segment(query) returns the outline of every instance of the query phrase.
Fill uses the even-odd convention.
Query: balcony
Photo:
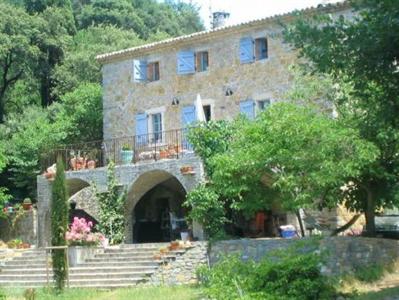
[[[70,145],[65,145],[46,153],[42,156],[41,163],[42,172],[49,167],[56,163],[57,157],[59,157],[63,160],[66,171],[74,171],[104,167],[111,161],[118,165],[136,164],[144,162],[171,159],[177,159],[194,152],[192,146],[187,139],[187,129],[174,130],[159,132],[149,134],[118,138],[100,141],[96,141]]]

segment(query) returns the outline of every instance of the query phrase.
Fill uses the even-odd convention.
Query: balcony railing
[[[179,129],[177,130],[166,131],[120,138],[69,145],[65,145],[44,154],[43,154],[41,162],[43,172],[49,167],[56,163],[57,157],[59,157],[63,160],[66,170],[75,171],[85,169],[92,169],[106,166],[111,160],[117,165],[130,164],[134,164],[145,161],[155,161],[165,159],[174,159],[179,158],[189,153],[193,153],[192,145],[187,141],[187,129]]]

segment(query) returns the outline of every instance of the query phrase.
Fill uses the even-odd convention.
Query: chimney
[[[231,14],[226,12],[220,11],[216,12],[213,12],[212,15],[213,18],[212,23],[212,29],[214,29],[225,26],[226,24],[226,22],[230,15]]]

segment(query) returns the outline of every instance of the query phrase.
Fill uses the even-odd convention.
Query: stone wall
[[[178,159],[164,160],[138,164],[132,164],[117,166],[115,168],[116,179],[121,188],[127,190],[126,213],[126,242],[131,244],[133,231],[132,217],[131,213],[135,205],[143,195],[158,184],[168,179],[173,177],[177,179],[185,191],[188,192],[196,186],[203,178],[204,172],[202,162],[197,156],[190,154]],[[48,245],[50,240],[51,192],[51,181],[46,180],[43,175],[37,176],[38,204],[38,245],[43,246]],[[66,172],[66,180],[69,189],[79,193],[78,186],[82,189],[94,183],[99,191],[105,191],[107,187],[107,168],[97,168],[97,169]],[[202,239],[202,230],[198,224],[193,228],[195,238]],[[195,174],[183,174],[180,169],[185,166],[192,166]],[[81,199],[79,206],[84,205],[84,199]]]
[[[327,262],[322,268],[322,272],[326,274],[341,274],[345,272],[351,272],[355,270],[360,266],[383,265],[387,265],[399,259],[399,241],[395,240],[357,237],[333,237],[323,239],[320,246],[321,251],[325,251],[329,254]],[[278,249],[283,249],[293,244],[296,240],[292,239],[242,239],[238,240],[221,241],[212,245],[209,255],[211,264],[215,264],[221,257],[232,254],[239,254],[244,259],[253,259],[257,261],[266,256],[272,251]]]
[[[18,238],[27,243],[32,244],[30,245],[36,244],[37,240],[37,213],[35,209],[28,211],[24,211],[24,213],[17,221],[14,228],[12,228],[7,219],[0,219],[0,239],[6,242],[10,240]]]
[[[150,280],[150,284],[158,285],[162,284],[169,285],[193,284],[197,283],[196,270],[199,266],[208,264],[207,253],[207,242],[193,242],[194,247],[188,250],[184,253],[178,256],[175,261],[172,261],[164,265],[161,265],[159,269],[152,275]]]

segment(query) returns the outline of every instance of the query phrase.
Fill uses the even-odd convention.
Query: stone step
[[[46,268],[46,263],[32,263],[26,264],[14,263],[11,261],[12,262],[8,263],[1,267],[1,269],[18,268],[25,268],[29,269],[42,268]],[[51,269],[51,264],[49,266]]]
[[[139,266],[124,266],[120,267],[116,266],[87,266],[73,267],[69,269],[70,274],[93,273],[103,273],[107,274],[107,273],[130,272],[148,272],[153,271],[157,269],[159,265],[157,264],[151,264],[153,265]],[[1,269],[0,275],[16,275],[27,274],[38,275],[36,274],[46,275],[47,270],[44,268],[26,269],[19,269]],[[52,275],[52,268],[49,268],[48,270]]]
[[[22,257],[18,257],[6,262],[5,264],[12,262],[12,263],[21,264],[38,263],[44,263],[46,262],[46,258],[44,257],[30,258]],[[49,257],[49,261],[51,261],[51,257]]]
[[[89,273],[87,272],[71,273],[69,277],[71,281],[76,280],[88,280],[88,281],[104,279],[113,279],[111,280],[117,279],[122,280],[132,278],[142,278],[154,273],[156,269],[148,269],[146,270],[138,270],[134,272],[114,272],[92,273],[94,272]],[[0,274],[0,283],[3,281],[13,281],[11,280],[19,281],[26,280],[24,281],[47,280],[47,276],[46,272],[41,274]],[[49,273],[49,279],[53,275]]]
[[[113,248],[108,248],[104,249],[104,253],[136,253],[151,252],[149,253],[155,252],[159,252],[160,247],[159,249],[158,247],[156,248],[119,248],[121,249]]]
[[[113,288],[134,286],[140,283],[147,281],[147,279],[139,277],[140,278],[118,279],[109,279],[89,280],[91,281],[85,280],[69,280],[70,287],[79,287],[102,288]],[[0,281],[0,286],[5,287],[42,287],[47,285],[47,280],[34,280],[30,281],[22,280],[18,281],[14,280],[15,281]],[[50,285],[52,285],[52,281],[50,281]]]
[[[79,267],[127,267],[136,266],[136,262],[126,261],[120,261],[116,262],[112,261],[100,261],[88,262],[86,261],[85,263],[79,264]],[[158,263],[158,267],[161,262],[155,261],[153,262]]]
[[[127,259],[141,257],[155,257],[153,256],[157,254],[160,252],[151,252],[147,253],[103,253],[94,255],[93,259],[94,258],[118,258]]]

